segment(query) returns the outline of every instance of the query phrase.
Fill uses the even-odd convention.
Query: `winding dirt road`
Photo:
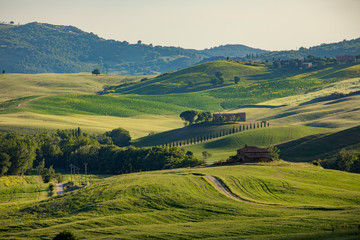
[[[242,202],[245,203],[260,205],[264,205],[266,204],[257,203],[248,201],[240,198],[234,195],[225,188],[219,180],[212,176],[207,176],[209,175],[205,176],[204,177],[212,182],[213,182],[217,189],[219,191],[228,197],[236,201]]]
[[[62,183],[56,183],[56,191],[57,195],[59,195],[63,193],[64,193],[64,184]]]
[[[36,100],[50,96],[51,95],[44,95],[46,96],[41,96],[28,100],[17,105],[17,108],[21,108],[28,104],[29,103]]]

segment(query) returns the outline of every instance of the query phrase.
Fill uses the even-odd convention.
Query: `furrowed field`
[[[189,169],[170,170],[122,175],[104,179],[91,186],[37,203],[30,204],[17,209],[2,210],[1,215],[1,239],[50,239],[57,233],[65,229],[72,231],[81,238],[92,239],[134,239],[157,238],[187,239],[200,238],[225,239],[327,239],[331,236],[335,239],[356,239],[359,233],[358,226],[360,222],[359,214],[360,190],[358,183],[360,179],[359,175],[337,171],[327,170],[305,164],[292,164],[280,163]],[[233,194],[256,204],[238,202],[223,195],[203,175],[215,176],[223,181]]]

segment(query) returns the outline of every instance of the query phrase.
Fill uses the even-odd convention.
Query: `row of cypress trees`
[[[256,129],[260,128],[269,127],[270,123],[266,121],[262,121],[262,122],[249,123],[245,124],[241,124],[237,127],[234,126],[233,129],[226,129],[216,132],[203,135],[199,136],[195,136],[191,138],[184,140],[176,141],[167,143],[162,145],[162,146],[175,147],[179,147],[196,144],[208,141],[225,136],[232,134],[233,134],[244,131]]]

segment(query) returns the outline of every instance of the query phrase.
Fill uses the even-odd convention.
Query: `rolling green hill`
[[[347,65],[337,66],[337,67],[318,70],[313,70],[306,73],[285,73],[281,75],[275,74],[257,74],[258,81],[245,81],[240,84],[227,85],[209,90],[197,92],[171,94],[153,95],[136,95],[112,94],[104,96],[93,96],[71,95],[53,96],[40,99],[31,102],[26,109],[28,111],[33,111],[50,114],[63,114],[67,113],[90,114],[95,114],[117,116],[132,116],[145,113],[162,114],[178,114],[185,109],[192,109],[212,111],[220,111],[226,109],[236,108],[245,104],[254,104],[273,99],[288,96],[300,94],[322,88],[327,86],[328,84],[342,80],[342,78],[325,78],[332,72],[338,72],[342,69],[350,69]],[[248,70],[252,73],[246,73],[254,77],[252,70],[258,72],[265,71],[263,67],[248,68],[236,63],[220,61],[220,62],[207,63],[197,66],[202,69],[216,65],[220,65],[224,72],[228,68],[234,70],[234,65],[240,75]],[[155,89],[162,89],[170,79],[164,79],[162,80],[150,80],[150,82],[157,81],[161,86],[153,86],[145,81],[134,85],[138,92],[158,91]],[[351,67],[357,71],[358,65]],[[266,80],[266,76],[272,76],[272,78]],[[181,73],[172,73],[176,75]],[[187,74],[183,72],[181,75]]]
[[[323,158],[321,159],[332,157],[332,155],[336,154],[343,148],[350,148],[353,146],[358,146],[360,142],[360,126],[355,127],[351,128],[331,134],[310,136],[293,141],[278,145],[278,146],[281,151],[281,158],[287,161],[299,162],[317,160],[315,159]]]
[[[324,169],[304,164],[277,163],[191,169],[182,169],[131,174],[110,177],[82,189],[40,202],[2,210],[0,214],[0,239],[52,239],[57,233],[66,229],[82,239],[117,239],[143,239],[147,238],[158,239],[206,239],[327,239],[331,237],[337,239],[356,239],[360,222],[359,213],[360,213],[359,202],[360,198],[359,175]],[[202,175],[214,176],[222,181],[232,193],[246,200],[260,204],[235,201],[220,193],[217,188]]]
[[[335,92],[347,93],[360,90],[359,78],[347,79],[347,77],[357,75],[360,65],[339,65],[322,69],[315,69],[299,72],[265,72],[265,66],[251,66],[225,61],[218,61],[200,65],[162,76],[158,84],[170,81],[176,75],[180,78],[192,73],[200,74],[200,70],[215,68],[216,70],[227,69],[230,80],[236,72],[244,75],[238,85],[233,84],[196,92],[153,95],[119,94],[93,95],[105,87],[109,89],[118,84],[136,82],[130,86],[141,93],[141,86],[149,90],[155,89],[153,85],[146,85],[147,81],[136,83],[144,77],[134,77],[107,75],[93,76],[89,74],[42,74],[30,75],[7,74],[0,76],[0,85],[3,90],[0,94],[0,116],[1,122],[0,127],[1,131],[14,131],[30,133],[37,133],[47,131],[54,131],[59,128],[74,128],[79,126],[87,131],[97,133],[108,131],[117,127],[123,127],[129,129],[134,138],[146,136],[151,132],[158,132],[178,128],[183,124],[178,116],[182,111],[190,109],[215,112],[227,110],[246,112],[248,121],[255,121],[263,119],[283,125],[294,124],[323,127],[344,128],[357,125],[360,111],[356,108],[360,100],[359,96],[351,96],[333,101],[309,102],[320,97],[330,95]],[[253,74],[253,71],[264,74]],[[214,73],[209,71],[206,76]],[[24,86],[19,89],[18,85]]]
[[[155,78],[135,84],[118,88],[115,92],[130,94],[162,94],[182,92],[193,92],[208,89],[214,87],[210,80],[216,78],[215,73],[219,72],[223,73],[224,82],[223,87],[234,83],[234,77],[236,76],[240,77],[242,83],[252,76],[267,73],[270,71],[264,66],[254,66],[242,64],[234,62],[224,61],[215,61],[197,65],[177,71],[163,74]]]
[[[206,161],[213,162],[221,160],[226,160],[229,156],[236,155],[236,150],[245,146],[245,144],[252,146],[267,147],[292,140],[315,134],[329,132],[334,130],[326,128],[320,128],[301,126],[275,126],[275,127],[255,129],[253,130],[249,130],[234,134],[230,135],[206,142],[184,147],[188,150],[193,152],[198,158],[202,158],[202,152],[207,151],[213,155]]]

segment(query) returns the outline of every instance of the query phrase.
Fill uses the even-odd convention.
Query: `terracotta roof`
[[[252,153],[244,155],[249,158],[259,158],[257,157],[271,158],[272,156],[268,154],[258,153],[260,154],[253,154]]]
[[[265,148],[259,148],[255,146],[245,146],[245,147],[238,150],[237,150],[238,152],[249,153],[268,153],[267,149]]]

